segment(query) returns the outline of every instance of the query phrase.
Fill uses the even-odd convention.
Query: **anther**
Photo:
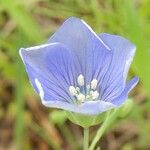
[[[70,86],[69,89],[70,94],[74,96],[77,94],[77,91],[75,87],[74,86]]]
[[[94,78],[91,82],[91,89],[95,90],[97,88],[97,84],[99,82],[95,79]]]
[[[80,93],[81,94],[77,95],[77,100],[80,100],[78,101],[84,102],[86,97],[85,96],[84,94]]]
[[[81,86],[85,85],[84,84],[84,76],[81,74],[80,74],[77,79],[78,84]]]
[[[99,93],[97,91],[93,91],[95,92],[92,92],[92,98],[93,100],[98,98],[99,97]]]

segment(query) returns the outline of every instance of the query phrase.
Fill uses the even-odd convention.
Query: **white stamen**
[[[77,91],[75,87],[74,86],[70,86],[69,89],[70,94],[74,96],[77,94]]]
[[[90,95],[86,95],[86,99],[90,99],[91,96]]]
[[[86,85],[86,89],[84,90],[87,92],[83,92],[80,88],[84,88],[80,86],[84,86],[85,84],[84,76],[81,73],[77,78],[77,82],[79,86],[70,86],[69,89],[70,94],[73,96],[74,100],[76,100],[78,105],[79,104],[80,104],[86,101],[96,100],[99,96],[99,94],[97,90],[96,90],[98,82],[96,79],[93,79],[90,84]]]
[[[80,92],[80,88],[78,87],[76,87],[76,91]]]
[[[81,74],[80,74],[77,79],[78,84],[81,86],[85,85],[84,84],[84,76]]]
[[[81,93],[78,95],[77,96],[77,100],[80,100],[78,101],[84,102],[85,100],[85,95]]]
[[[93,100],[98,98],[99,97],[99,93],[97,91],[93,91],[95,92],[92,92],[92,98]]]
[[[95,79],[94,78],[91,82],[91,89],[95,90],[97,88],[97,84],[99,82]]]
[[[94,91],[90,90],[89,94],[90,92],[90,95],[92,95]]]

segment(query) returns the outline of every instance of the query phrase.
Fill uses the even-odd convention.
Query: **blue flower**
[[[34,89],[39,94],[43,104],[48,107],[60,108],[65,110],[88,115],[98,114],[108,110],[114,108],[121,106],[127,98],[130,91],[135,87],[138,82],[138,78],[135,77],[126,83],[126,80],[129,68],[135,53],[135,46],[131,42],[124,38],[120,36],[107,34],[105,33],[98,35],[87,25],[84,21],[74,17],[71,17],[65,21],[61,27],[51,36],[47,43],[41,45],[28,48],[20,48],[20,54],[22,59],[25,65],[29,78]]]

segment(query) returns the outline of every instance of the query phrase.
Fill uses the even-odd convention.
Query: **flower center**
[[[89,85],[85,85],[85,82],[84,77],[81,73],[77,78],[77,80],[78,86],[74,87],[76,86],[71,86],[69,87],[69,91],[72,97],[76,100],[77,104],[80,104],[86,101],[92,100],[96,100],[99,96],[99,92],[95,89],[97,89],[97,85],[98,81],[95,79],[92,80]]]

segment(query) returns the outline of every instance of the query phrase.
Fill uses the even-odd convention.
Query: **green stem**
[[[106,133],[106,131],[113,122],[114,122],[118,115],[118,109],[117,109],[112,113],[110,115],[110,112],[108,113],[106,119],[102,125],[98,130],[96,135],[91,144],[89,150],[94,150],[95,147],[97,143],[100,139],[104,133],[105,131]]]
[[[84,150],[88,150],[89,142],[89,128],[84,128],[84,141],[83,146],[84,144]]]

